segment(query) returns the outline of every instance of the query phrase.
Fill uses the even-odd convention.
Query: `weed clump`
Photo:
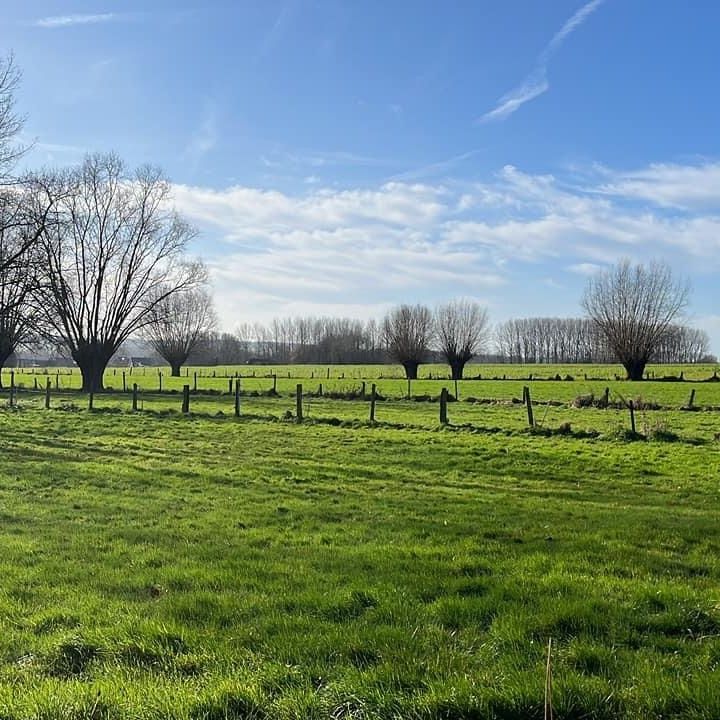
[[[50,657],[48,663],[48,674],[54,677],[69,679],[86,674],[89,666],[100,654],[100,648],[93,644],[89,643],[78,637],[73,637],[61,643]]]

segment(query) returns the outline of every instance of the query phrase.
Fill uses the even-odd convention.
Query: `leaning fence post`
[[[693,409],[694,405],[695,393],[695,389],[692,389],[690,395],[688,402],[687,408],[689,409]]]
[[[634,410],[634,404],[632,400],[628,401],[629,413],[630,411],[631,428],[632,434],[635,435],[636,433],[636,428]]]
[[[530,391],[529,387],[525,386],[523,390],[527,411],[528,423],[529,427],[534,427],[534,420],[532,403]]]
[[[376,397],[377,393],[376,392],[376,384],[373,383],[371,387],[371,392],[370,415],[370,422],[375,422]]]
[[[240,417],[240,412],[241,408],[240,403],[240,378],[238,377],[235,381],[234,411],[235,417]]]
[[[440,423],[444,425],[448,424],[447,401],[448,403],[448,392],[446,388],[442,388],[440,396]]]
[[[302,422],[303,418],[302,392],[302,384],[297,384],[296,389],[296,414],[298,422]]]
[[[46,381],[45,396],[45,409],[49,409],[50,407],[51,380],[48,377]]]
[[[132,410],[137,412],[138,406],[138,387],[137,383],[133,383],[132,394]]]
[[[183,385],[182,412],[184,414],[188,414],[190,405],[190,385]]]

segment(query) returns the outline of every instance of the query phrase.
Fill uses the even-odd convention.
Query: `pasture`
[[[720,382],[707,382],[715,367],[649,368],[658,375],[683,375],[686,381],[629,383],[613,380],[617,367],[483,366],[467,373],[484,379],[461,381],[445,427],[439,425],[437,396],[443,386],[455,393],[443,367],[424,367],[410,394],[395,368],[321,367],[191,369],[187,378],[164,378],[160,393],[156,369],[134,369],[131,381],[140,385],[140,410],[134,414],[117,370],[105,376],[110,392],[96,396],[90,413],[76,373],[45,374],[39,369],[16,374],[14,408],[2,390],[0,477],[0,718],[16,720],[34,718],[255,718],[400,719],[543,718],[547,641],[552,640],[553,704],[556,718],[714,718],[720,716]],[[362,380],[380,392],[375,425],[368,422],[368,399],[357,394]],[[601,396],[607,386],[615,408],[574,407],[576,397]],[[629,439],[626,399],[642,400],[637,436]],[[200,371],[188,416],[180,413],[182,384],[192,384]],[[522,387],[531,387],[537,428],[528,429]],[[241,372],[241,417],[236,419],[229,381]],[[303,383],[304,423],[295,423],[295,387]],[[43,409],[45,380],[52,382],[51,410]],[[682,410],[695,388],[695,411]]]

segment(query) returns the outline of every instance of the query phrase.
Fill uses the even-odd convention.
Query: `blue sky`
[[[603,0],[483,0],[448,2],[413,0],[265,0],[261,2],[52,2],[4,0],[0,52],[13,51],[24,75],[18,101],[27,118],[24,138],[36,144],[25,161],[32,166],[76,164],[87,151],[116,149],[131,165],[148,162],[162,166],[175,184],[176,203],[201,231],[192,249],[211,266],[217,307],[223,327],[290,314],[378,316],[398,302],[435,302],[466,295],[487,305],[493,321],[532,315],[576,315],[587,275],[622,257],[665,260],[694,284],[689,321],[709,331],[715,352],[720,354],[720,313],[717,284],[720,259],[720,99],[715,91],[720,60],[720,4],[711,1]]]

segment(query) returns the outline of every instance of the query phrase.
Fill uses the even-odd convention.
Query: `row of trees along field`
[[[641,379],[648,361],[693,362],[707,355],[708,339],[703,332],[672,324],[687,304],[688,286],[674,280],[668,267],[656,263],[634,266],[625,261],[591,279],[582,302],[588,319],[544,319],[512,320],[500,326],[492,338],[486,310],[473,301],[457,300],[431,309],[423,305],[401,305],[389,311],[381,322],[333,318],[294,318],[240,327],[236,334],[215,332],[216,320],[205,267],[187,256],[186,249],[196,231],[172,208],[170,183],[157,168],[146,166],[131,172],[115,154],[90,155],[80,167],[27,173],[22,177],[11,177],[11,170],[23,151],[15,142],[23,124],[14,107],[20,76],[11,56],[0,60],[0,369],[20,346],[42,341],[64,349],[82,373],[83,391],[101,391],[104,370],[126,341],[139,336],[170,365],[174,376],[185,362],[360,363],[391,361],[402,364],[408,378],[415,378],[421,363],[442,358],[449,365],[453,379],[461,379],[466,363],[497,345],[496,359],[523,362],[622,362],[630,379]]]

